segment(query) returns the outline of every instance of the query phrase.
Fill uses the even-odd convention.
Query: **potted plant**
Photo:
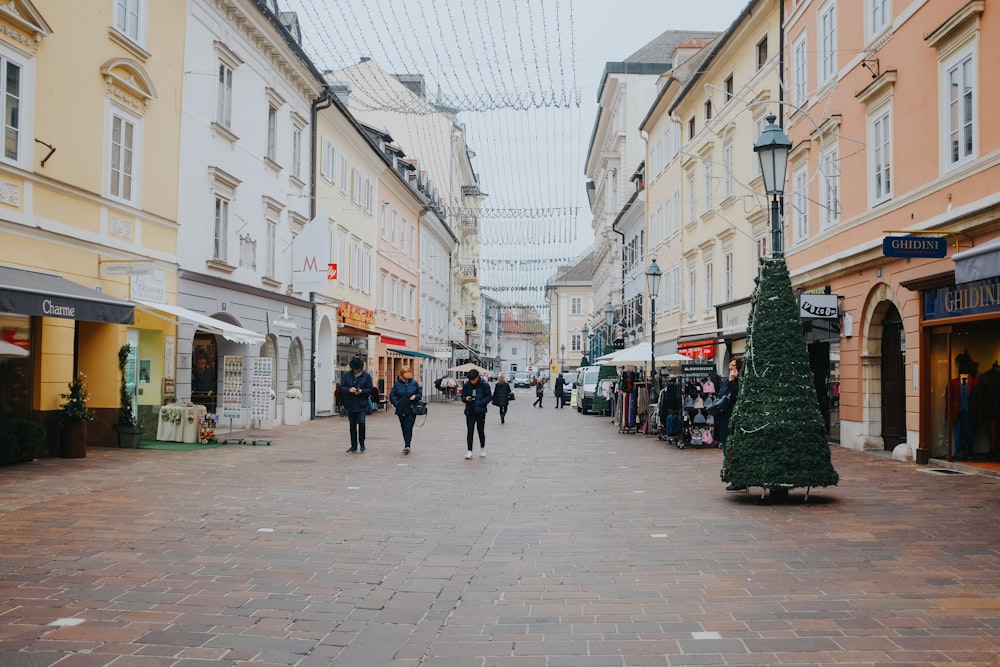
[[[81,458],[86,456],[87,444],[87,423],[93,419],[93,412],[87,408],[87,402],[89,398],[84,375],[80,372],[68,386],[68,392],[59,395],[65,400],[60,406],[61,410],[59,414],[60,430],[60,447],[59,456],[65,458]]]
[[[138,448],[143,438],[143,425],[133,411],[132,398],[127,388],[126,377],[126,368],[131,348],[127,343],[119,349],[120,391],[120,405],[117,422],[118,444],[120,448]]]
[[[44,451],[46,433],[44,427],[30,420],[19,419],[6,415],[0,415],[0,465],[4,465],[36,460]]]

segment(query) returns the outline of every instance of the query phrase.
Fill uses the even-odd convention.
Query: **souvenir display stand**
[[[669,380],[660,391],[656,405],[658,412],[659,424],[658,439],[665,440],[670,443],[677,444],[680,440],[684,431],[684,417],[682,399],[682,384],[676,380]]]
[[[251,361],[251,421],[257,420],[257,438],[251,441],[251,445],[270,445],[272,440],[260,438],[261,422],[271,417],[271,409],[274,393],[272,388],[273,370],[272,358],[268,357],[253,357]]]
[[[232,439],[232,427],[233,419],[242,419],[243,385],[243,358],[239,356],[224,356],[221,418],[229,420],[229,437],[223,440],[223,444],[244,444],[243,438]]]

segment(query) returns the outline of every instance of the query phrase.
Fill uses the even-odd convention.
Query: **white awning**
[[[977,281],[1000,276],[1000,238],[996,238],[969,249],[956,253],[952,256],[955,266],[955,280],[957,284]]]
[[[208,316],[176,305],[152,303],[139,300],[133,300],[141,309],[149,312],[158,311],[172,315],[176,318],[187,320],[195,323],[198,329],[210,333],[223,336],[227,340],[241,344],[254,345],[261,345],[266,340],[264,335]]]

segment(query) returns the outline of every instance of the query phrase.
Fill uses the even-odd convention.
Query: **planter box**
[[[59,456],[62,458],[81,458],[86,457],[87,449],[87,444],[88,426],[87,422],[75,422],[61,424],[59,436]]]
[[[116,427],[118,435],[118,444],[119,448],[138,448],[143,438],[144,433],[142,428],[137,426],[122,426],[120,425]]]
[[[287,425],[297,425],[301,423],[302,405],[302,399],[286,398],[284,406],[284,423]]]

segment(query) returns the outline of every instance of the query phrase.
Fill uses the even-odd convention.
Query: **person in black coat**
[[[480,376],[478,370],[472,369],[467,372],[467,379],[462,388],[462,398],[465,405],[464,409],[467,426],[467,450],[466,459],[471,459],[473,455],[473,442],[474,432],[478,430],[480,446],[480,456],[485,458],[485,420],[489,404],[492,399],[492,393],[489,385]]]
[[[557,377],[554,383],[555,398],[556,404],[554,407],[561,408],[565,406],[565,388],[566,382],[563,373],[560,372]]]
[[[411,368],[405,367],[400,371],[399,376],[394,383],[389,395],[389,400],[395,409],[395,413],[399,419],[404,441],[404,447],[403,454],[408,455],[410,451],[413,429],[416,418],[414,407],[418,401],[422,400],[422,391],[418,382],[414,380]]]
[[[729,431],[729,419],[738,397],[739,383],[738,377],[742,364],[742,358],[732,358],[729,363],[729,375],[720,385],[718,398],[727,402],[721,411],[714,416],[714,427],[717,446],[723,450],[725,456],[725,447]],[[728,484],[726,491],[737,491],[742,490],[746,487],[733,484]]]
[[[365,453],[365,436],[366,430],[365,419],[369,406],[369,400],[373,392],[373,383],[370,374],[363,370],[364,362],[356,356],[349,363],[350,370],[342,375],[339,385],[341,397],[349,419],[349,429],[351,446],[346,452],[353,453],[359,451]]]
[[[509,402],[513,397],[513,391],[504,374],[501,374],[492,390],[493,396],[492,403],[499,408],[500,422],[501,424],[505,423],[505,418],[508,412]]]

